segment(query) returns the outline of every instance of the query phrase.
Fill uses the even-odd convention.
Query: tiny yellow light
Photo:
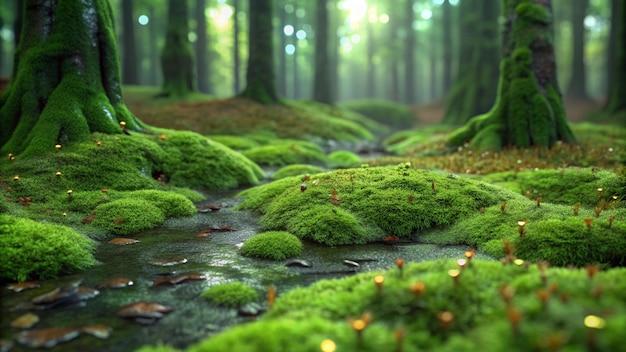
[[[616,194],[615,193],[612,197],[613,200],[617,200],[618,199],[618,195]]]
[[[164,134],[161,134],[160,137],[161,140],[165,141],[167,138],[168,137]]]
[[[56,177],[61,177],[62,173],[61,172],[57,172],[55,173]]]
[[[67,217],[67,213],[65,212],[63,212],[62,215],[63,217]]]
[[[467,259],[470,260],[474,255],[475,251],[473,249],[468,251],[467,252],[466,250],[464,254]]]
[[[522,266],[524,264],[524,260],[517,258],[519,259],[515,259],[514,262],[515,265]]]
[[[15,181],[19,181],[19,175],[15,175],[17,176],[14,176],[13,180]]]
[[[380,275],[378,275],[374,277],[374,281],[377,286],[381,286],[384,282],[384,276]]]
[[[521,227],[526,225],[526,221],[518,221],[517,224]]]
[[[59,144],[56,144],[55,146],[56,150],[59,150],[63,147]]]
[[[120,121],[119,124],[121,127],[125,127],[126,126],[126,122],[124,121]]]
[[[598,316],[594,315],[589,315],[584,318],[584,325],[589,328],[598,329],[602,329],[604,328],[606,323],[604,319]]]
[[[458,259],[457,261],[457,265],[462,269],[466,266],[467,262],[467,260],[465,259]]]
[[[602,192],[604,190],[601,188],[597,188],[598,193],[599,192]]]
[[[351,325],[354,330],[358,332],[364,330],[367,324],[364,320],[360,319],[356,319],[358,320],[354,320]]]
[[[320,346],[322,352],[334,352],[336,349],[336,345],[334,341],[329,339],[324,339],[326,340],[323,340]]]
[[[70,195],[74,192],[70,189],[70,190],[67,191],[67,194]]]
[[[97,141],[96,143],[97,147],[100,147],[102,145],[101,141]]]
[[[451,269],[449,270],[448,271],[448,275],[453,278],[455,279],[459,277],[460,275],[460,271],[456,269]]]

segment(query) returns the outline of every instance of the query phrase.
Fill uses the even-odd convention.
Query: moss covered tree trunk
[[[453,125],[463,125],[473,116],[487,112],[493,105],[496,97],[497,89],[500,46],[498,32],[499,28],[498,19],[500,13],[498,3],[479,0],[463,0],[460,4],[459,12],[463,14],[459,28],[460,32],[459,51],[462,59],[459,63],[459,68],[455,82],[446,99],[446,108],[443,123]]]
[[[246,77],[246,87],[239,95],[256,101],[265,104],[277,103],[279,100],[275,85],[275,78],[273,58],[273,39],[272,16],[272,0],[249,0],[249,53]]]
[[[454,132],[448,142],[452,145],[457,146],[469,142],[473,147],[492,149],[500,149],[510,147],[553,146],[557,141],[574,142],[575,138],[567,122],[557,81],[553,42],[552,11],[550,0],[503,0],[502,14],[505,20],[505,27],[503,35],[503,52],[500,68],[500,77],[496,102],[489,112],[474,117],[463,127]]]
[[[183,97],[192,92],[197,90],[196,86],[194,60],[193,49],[188,37],[189,30],[188,17],[187,1],[173,0],[168,0],[168,21],[166,33],[165,44],[161,53],[161,64],[164,82],[162,92],[163,96]]]
[[[0,98],[0,152],[26,155],[53,150],[56,144],[62,145],[87,138],[93,131],[111,134],[122,133],[120,122],[124,121],[128,130],[142,131],[142,124],[128,110],[122,100],[120,84],[120,67],[114,31],[114,24],[110,5],[107,0],[59,1],[27,0],[25,4],[25,13],[20,42],[16,50],[11,84]]]

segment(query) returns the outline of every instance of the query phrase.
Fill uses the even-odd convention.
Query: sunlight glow
[[[189,42],[193,43],[196,42],[198,37],[196,33],[194,32],[189,32],[188,34],[188,38]]]
[[[293,26],[291,25],[285,25],[283,29],[283,33],[287,36],[292,36],[295,30]]]
[[[141,25],[147,25],[149,22],[149,17],[146,15],[140,15],[138,18],[138,23]]]
[[[367,12],[367,4],[365,0],[344,0],[339,5],[341,9],[349,10],[348,11],[347,21],[350,23],[355,22],[362,20],[365,16]]]
[[[422,19],[427,20],[431,19],[432,17],[432,11],[427,9],[425,10],[423,10],[420,15]]]
[[[387,14],[384,13],[379,16],[379,22],[384,24],[388,23],[390,18],[388,14]]]
[[[285,51],[287,55],[293,55],[295,52],[296,48],[293,44],[289,44],[285,46]]]
[[[232,7],[226,4],[219,4],[216,9],[211,9],[209,13],[209,17],[213,20],[213,22],[218,29],[224,29],[230,26],[230,22],[233,15],[234,11]]]
[[[306,13],[304,9],[302,8],[300,8],[296,10],[296,16],[299,18],[304,18]]]
[[[350,38],[351,43],[358,44],[361,40],[361,36],[358,34],[353,34]]]
[[[591,15],[587,15],[584,19],[584,24],[587,29],[593,29],[598,23],[598,22],[595,17]]]
[[[306,32],[303,30],[298,30],[296,33],[296,38],[300,40],[302,40],[306,38],[307,36]]]

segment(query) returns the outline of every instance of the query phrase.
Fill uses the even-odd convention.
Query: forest
[[[262,351],[617,351],[626,343],[626,39],[626,0],[68,0],[6,0],[0,4],[0,285],[0,351]]]

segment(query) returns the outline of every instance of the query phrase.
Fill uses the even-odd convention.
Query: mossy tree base
[[[453,133],[449,141],[451,145],[458,146],[469,142],[474,147],[490,149],[500,149],[513,146],[523,148],[534,146],[552,147],[557,141],[574,142],[575,138],[568,125],[557,81],[553,44],[552,23],[552,15],[549,2],[536,3],[528,0],[508,1],[503,2],[503,14],[506,19],[504,41],[504,53],[500,69],[500,78],[497,101],[489,112],[472,118],[466,125]]]
[[[109,134],[122,133],[120,122],[124,121],[126,130],[141,131],[145,128],[128,110],[122,100],[120,85],[120,75],[111,8],[106,0],[91,0],[79,2],[53,2],[27,1],[25,21],[20,43],[15,56],[16,65],[11,84],[0,100],[0,152],[17,154],[34,155],[54,148],[56,144],[64,145],[87,138],[92,132],[101,132]]]

